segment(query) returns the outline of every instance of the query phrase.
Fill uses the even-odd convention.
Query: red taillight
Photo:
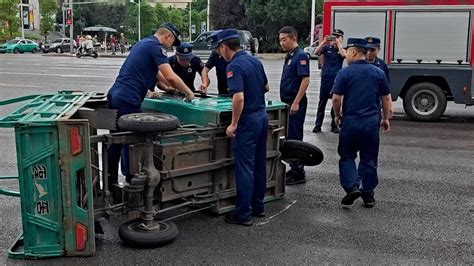
[[[77,155],[81,153],[83,149],[82,137],[81,138],[80,132],[78,127],[71,127],[70,130],[70,139],[71,153],[73,156]]]
[[[75,231],[76,237],[76,247],[77,251],[84,251],[86,247],[87,237],[87,227],[79,223],[76,223]]]

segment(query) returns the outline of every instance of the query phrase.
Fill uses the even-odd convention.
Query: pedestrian
[[[110,44],[112,52],[112,55],[115,55],[116,45],[116,39],[114,35],[111,35],[110,40]]]
[[[367,61],[372,64],[378,67],[382,70],[383,70],[386,76],[389,83],[390,83],[390,79],[389,72],[387,65],[384,61],[384,60],[379,58],[378,55],[380,51],[380,47],[381,41],[379,38],[373,37],[366,37],[365,39],[367,40],[369,49],[368,50],[366,57]]]
[[[216,68],[217,84],[218,90],[218,94],[223,95],[228,95],[229,93],[227,84],[227,80],[226,71],[228,63],[225,59],[214,50],[213,50],[205,65],[203,72],[203,75],[207,76],[207,79],[210,81],[208,74],[214,67]],[[214,42],[219,31],[215,31],[214,33],[210,35],[209,40],[211,43],[214,38]]]
[[[118,110],[118,117],[128,114],[141,112],[141,104],[149,90],[154,90],[158,71],[166,78],[166,82],[184,94],[188,100],[192,100],[195,96],[192,92],[186,85],[172,70],[167,58],[166,49],[171,47],[180,45],[179,32],[176,26],[171,23],[163,23],[153,37],[143,39],[135,44],[134,48],[124,62],[114,83],[107,95],[109,108]],[[112,144],[108,150],[109,182],[110,187],[117,182],[118,176],[118,168],[122,146],[121,144]],[[123,161],[125,162],[123,171],[129,183],[131,177],[128,168],[127,148],[125,148]]]
[[[232,121],[226,130],[226,135],[232,138],[232,149],[234,156],[234,162],[236,189],[237,193],[235,203],[235,210],[233,214],[226,215],[225,222],[235,224],[249,226],[253,224],[251,216],[261,217],[265,216],[263,199],[265,195],[267,178],[266,171],[266,159],[267,151],[266,146],[268,130],[268,121],[264,94],[269,90],[268,81],[262,63],[241,49],[238,31],[234,29],[225,29],[218,33],[211,46],[228,62],[227,73],[229,92],[232,96]]]
[[[123,32],[122,34],[121,32],[120,37],[120,48],[121,54],[124,54],[125,52],[125,48],[126,40]]]
[[[310,72],[309,59],[302,49],[298,47],[297,39],[298,35],[297,30],[290,26],[284,26],[279,32],[279,41],[282,48],[287,54],[285,58],[280,84],[280,97],[282,101],[290,106],[289,115],[287,139],[294,140],[303,140],[304,123],[307,109],[307,102],[306,91],[309,85],[310,79]],[[290,169],[286,174],[286,185],[292,185],[306,182],[304,167],[299,161],[290,163]]]
[[[372,208],[375,204],[374,190],[378,183],[377,169],[378,165],[379,139],[379,130],[381,126],[384,132],[390,131],[389,115],[390,117],[391,98],[387,79],[383,71],[367,62],[365,57],[368,47],[366,39],[349,38],[346,47],[347,51],[346,58],[349,65],[338,73],[332,90],[333,96],[332,102],[336,118],[336,123],[340,125],[341,129],[339,140],[338,152],[340,156],[339,166],[340,182],[343,189],[347,193],[341,201],[343,207],[350,207],[357,198],[362,197],[364,207]],[[361,161],[356,165],[357,152]],[[383,110],[381,119],[380,108],[381,101]]]
[[[207,88],[209,84],[208,76],[203,74],[204,64],[199,57],[194,55],[192,49],[193,45],[189,43],[182,43],[176,50],[176,55],[169,57],[169,63],[174,71],[185,83],[193,92],[198,92],[207,93]],[[194,85],[194,82],[196,75],[197,72],[201,77],[201,84],[197,91]]]
[[[326,105],[331,96],[331,90],[333,86],[335,78],[342,66],[346,51],[343,49],[342,44],[344,32],[339,29],[335,29],[330,36],[325,36],[322,41],[315,50],[315,53],[320,56],[323,55],[323,63],[321,73],[321,82],[318,107],[316,117],[315,125],[313,129],[313,133],[320,133],[325,114]],[[339,133],[339,129],[335,122],[334,110],[331,107],[331,132],[335,133]]]

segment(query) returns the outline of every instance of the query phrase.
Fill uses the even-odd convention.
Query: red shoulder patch
[[[233,77],[233,71],[228,71],[227,74],[227,78],[229,78]]]
[[[305,60],[300,60],[300,65],[307,65],[307,61]]]

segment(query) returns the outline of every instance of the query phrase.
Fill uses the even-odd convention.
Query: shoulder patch
[[[304,60],[300,60],[300,65],[307,65],[307,61],[303,59]]]
[[[228,71],[227,74],[227,78],[229,78],[233,77],[233,71]]]
[[[167,52],[165,48],[161,48],[162,54],[165,56],[167,56]]]

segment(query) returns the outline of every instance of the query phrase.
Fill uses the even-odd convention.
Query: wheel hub
[[[439,103],[439,100],[435,93],[429,90],[422,90],[420,91],[419,91],[415,94],[414,95],[412,99],[412,107],[415,112],[421,115],[428,115],[434,112],[435,112],[438,107]]]

